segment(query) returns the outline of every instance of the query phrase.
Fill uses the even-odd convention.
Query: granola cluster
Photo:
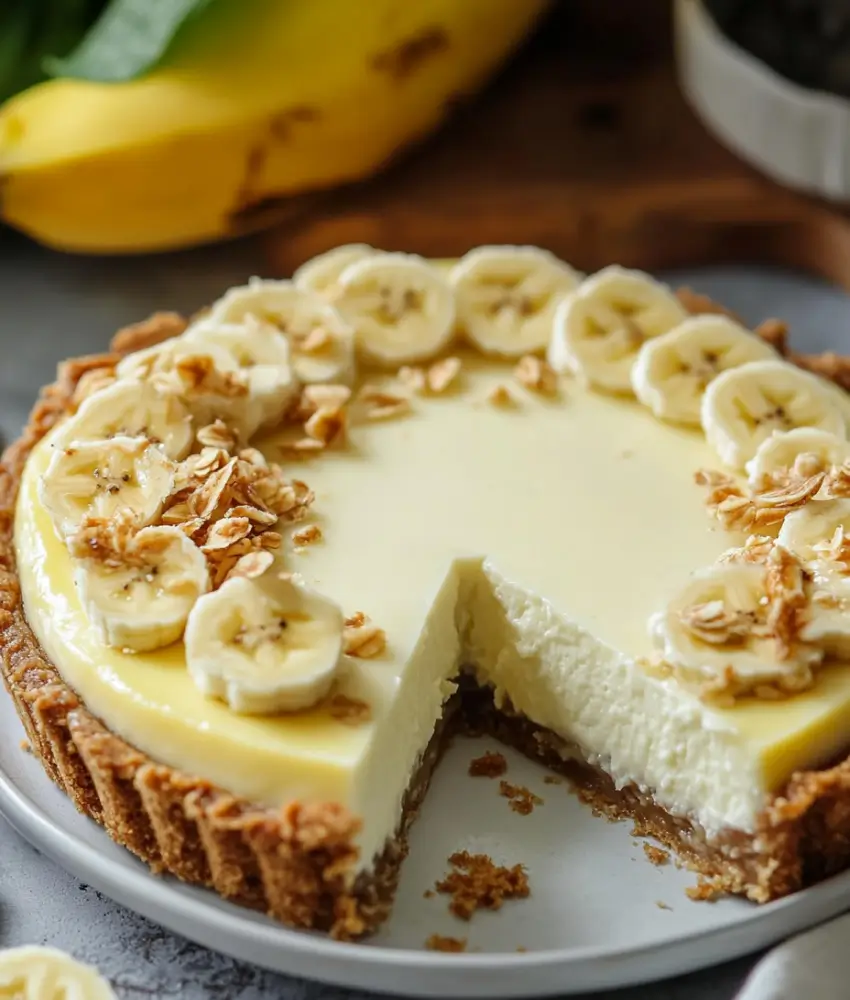
[[[174,488],[164,505],[161,523],[179,527],[204,553],[209,564],[213,589],[233,575],[256,575],[260,566],[269,567],[273,560],[271,553],[281,546],[281,536],[277,528],[279,521],[292,523],[305,519],[315,496],[303,481],[287,478],[279,465],[269,462],[256,448],[239,448],[238,436],[220,420],[199,430],[197,436],[201,449],[178,464]]]
[[[739,483],[729,475],[711,470],[699,470],[695,476],[696,484],[707,487],[706,505],[710,514],[719,521],[725,529],[735,531],[760,531],[780,525],[788,514],[803,507],[824,489],[826,474],[822,472],[809,476],[791,480],[780,486],[772,486],[766,490],[752,489]]]

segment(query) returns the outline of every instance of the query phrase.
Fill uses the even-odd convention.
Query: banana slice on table
[[[84,519],[89,516],[107,518],[124,509],[131,509],[138,525],[149,524],[158,517],[174,483],[175,465],[159,447],[142,437],[117,436],[112,438],[75,443],[55,452],[39,484],[39,497],[51,516],[58,535],[64,539],[75,533]]]
[[[707,440],[724,463],[733,469],[742,469],[753,458],[762,442],[775,431],[788,431],[801,427],[821,429],[838,436],[845,435],[843,417],[834,403],[815,378],[792,365],[780,360],[750,362],[725,372],[710,384],[703,397],[701,412],[701,421]]]
[[[781,481],[783,477],[806,478],[828,470],[834,465],[840,465],[850,457],[850,443],[842,436],[820,429],[808,427],[799,427],[789,431],[775,431],[760,444],[753,458],[745,465],[750,484],[757,488],[761,485]]]
[[[723,371],[751,361],[777,358],[776,353],[768,344],[738,324],[723,316],[703,315],[687,319],[666,333],[645,342],[639,351],[631,372],[631,384],[638,399],[660,418],[684,424],[699,426],[701,401],[708,384]]]
[[[455,319],[455,303],[451,286],[439,270],[415,255],[388,253],[370,256],[346,267],[339,279],[339,295],[335,302],[337,309],[354,330],[356,347],[364,358],[382,366],[391,367],[427,360],[439,354],[452,341]]]
[[[0,996],[15,1000],[116,1000],[116,996],[108,984],[94,968],[77,961],[67,954],[56,949],[44,947],[28,946],[0,951]]]
[[[468,252],[450,271],[449,280],[454,289],[458,324],[469,341],[484,353],[511,358],[545,350],[551,337],[554,314],[560,301],[579,286],[581,275],[550,252],[533,246],[483,246]]]
[[[607,391],[632,394],[631,371],[638,354],[646,341],[662,335],[686,319],[688,314],[670,289],[642,272],[611,266],[586,279],[573,294],[563,300],[556,312],[547,356],[550,364],[558,371],[571,371],[579,375],[590,385]]]
[[[247,286],[231,289],[214,305],[208,318],[209,322],[242,323],[249,317],[254,317],[279,331],[288,341],[292,367],[298,381],[306,384],[319,383],[352,383],[355,373],[354,332],[334,308],[317,292],[299,287],[291,281],[267,281],[254,278]],[[205,321],[186,332],[187,340],[201,339]]]
[[[850,541],[850,499],[814,501],[784,518],[777,541],[804,562],[811,565],[817,576],[827,576],[843,571],[833,556],[841,556],[841,544],[845,537]],[[850,561],[850,544],[845,554]]]
[[[381,252],[366,244],[357,243],[342,245],[314,257],[303,264],[293,273],[292,281],[301,289],[318,293],[332,298],[338,292],[338,281],[343,271],[351,264]]]
[[[259,578],[230,578],[215,592],[200,598],[190,613],[185,635],[187,664],[194,681],[205,695],[222,699],[236,712],[248,714],[267,714],[296,711],[310,707],[326,695],[334,679],[341,656],[344,620],[341,609],[333,602],[290,579],[270,572]]]
[[[172,395],[162,394],[151,384],[131,379],[121,379],[87,398],[74,415],[62,425],[53,441],[58,448],[66,447],[74,442],[118,436],[143,437],[160,446],[171,459],[180,460],[188,453],[193,439],[191,416],[181,401]]]
[[[666,662],[700,681],[707,683],[722,681],[732,672],[741,691],[763,684],[776,684],[787,690],[797,689],[809,679],[811,666],[822,658],[822,651],[797,642],[787,656],[779,657],[778,648],[769,626],[764,566],[750,563],[719,563],[692,575],[688,583],[663,611],[650,619],[650,634]]]
[[[210,580],[206,558],[199,548],[177,527],[157,526],[141,529],[120,552],[106,559],[86,558],[76,562],[74,576],[83,604],[91,620],[100,631],[107,645],[135,652],[154,650],[171,644],[182,636],[189,613],[200,596],[210,589]]]

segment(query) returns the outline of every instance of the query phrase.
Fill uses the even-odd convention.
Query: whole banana
[[[125,84],[59,79],[26,90],[0,107],[0,218],[50,246],[78,252],[148,252],[215,240],[252,228],[274,200],[370,176],[404,146],[425,135],[441,121],[455,101],[478,88],[528,32],[547,5],[546,0],[371,0],[363,5],[341,0],[256,0],[249,5],[234,4],[228,18],[197,34],[166,66]]]

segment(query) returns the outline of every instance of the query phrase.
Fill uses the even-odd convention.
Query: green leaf
[[[157,65],[167,53],[181,31],[201,16],[217,0],[111,0],[99,19],[94,23],[80,43],[66,58],[50,58],[45,61],[45,69],[52,76],[74,77],[105,82],[120,82],[138,77]]]
[[[44,79],[42,63],[46,56],[63,56],[79,42],[88,27],[104,7],[106,0],[12,0],[0,14],[0,101]]]
[[[38,3],[28,3],[28,0],[19,0],[0,14],[0,101],[21,89],[20,80],[27,78],[26,61],[31,40],[40,12]]]

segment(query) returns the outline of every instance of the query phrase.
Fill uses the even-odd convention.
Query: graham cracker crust
[[[204,780],[161,765],[114,734],[89,712],[41,649],[26,620],[16,570],[13,537],[14,507],[23,467],[33,447],[61,417],[75,409],[78,383],[90,373],[111,370],[123,355],[181,333],[186,321],[172,314],[161,314],[116,334],[111,353],[72,360],[60,365],[56,382],[44,389],[20,440],[7,449],[0,463],[0,669],[30,744],[49,777],[67,794],[79,811],[101,824],[113,840],[141,858],[152,870],[207,887],[238,904],[258,909],[288,925],[325,931],[341,939],[357,939],[374,930],[388,915],[407,847],[406,833],[427,791],[430,776],[452,730],[484,730],[568,777],[595,808],[611,818],[636,820],[640,831],[657,837],[696,870],[717,881],[722,889],[761,902],[782,896],[850,866],[850,756],[829,769],[797,773],[763,811],[756,835],[733,833],[711,840],[685,818],[672,817],[636,786],[616,789],[604,771],[566,753],[563,743],[523,718],[495,710],[488,692],[468,688],[448,705],[443,724],[433,736],[407,794],[400,828],[368,872],[351,881],[358,866],[356,839],[361,821],[338,803],[293,803],[271,810],[235,796]],[[821,360],[788,355],[789,359],[849,386],[847,361],[831,355]],[[785,353],[784,329],[771,328],[764,336]]]

